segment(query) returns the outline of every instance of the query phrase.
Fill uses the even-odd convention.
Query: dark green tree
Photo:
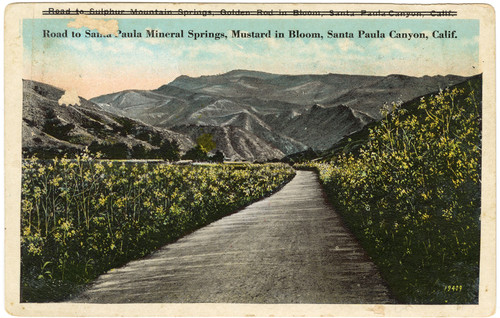
[[[138,144],[132,147],[132,158],[137,159],[144,159],[148,157],[147,149],[141,144]]]
[[[213,162],[222,163],[224,162],[224,153],[219,150],[217,150],[215,154],[211,157],[211,161]]]
[[[179,160],[180,156],[180,152],[178,143],[175,140],[171,141],[167,140],[163,140],[159,149],[160,157],[165,160],[176,161],[174,160]]]
[[[206,152],[198,145],[186,152],[182,157],[182,159],[186,160],[201,161],[206,161],[208,160],[208,156]]]

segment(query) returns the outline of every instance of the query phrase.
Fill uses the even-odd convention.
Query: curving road
[[[163,248],[146,258],[131,262],[121,268],[115,269],[101,276],[86,290],[71,302],[108,303],[324,303],[338,304],[343,303],[395,303],[375,266],[343,224],[337,214],[326,202],[316,174],[308,171],[298,171],[296,177],[279,192],[247,207],[239,212],[219,220]]]

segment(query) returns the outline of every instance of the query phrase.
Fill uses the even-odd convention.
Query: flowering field
[[[478,303],[481,189],[481,79],[476,78],[452,89],[446,90],[437,95],[425,97],[406,108],[393,105],[382,122],[371,129],[368,140],[357,154],[341,154],[330,162],[302,164],[296,167],[317,169],[330,198],[348,225],[377,264],[398,300],[404,303],[448,304],[453,303],[465,304]]]
[[[114,161],[97,161],[84,154],[73,160],[66,159],[46,160],[28,159],[23,161],[21,264],[22,288],[22,300],[33,302],[62,300],[98,275],[130,260],[144,256],[157,248],[277,190],[294,176],[294,170],[283,164],[253,165],[249,164],[225,165],[176,166],[159,163],[121,163]]]

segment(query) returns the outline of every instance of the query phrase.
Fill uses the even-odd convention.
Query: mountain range
[[[371,76],[332,74],[318,75],[283,75],[244,70],[236,70],[224,74],[198,77],[180,76],[173,81],[154,90],[128,90],[100,96],[87,100],[81,99],[81,106],[70,106],[61,111],[61,106],[53,105],[62,94],[61,90],[39,83],[25,81],[25,108],[27,132],[33,134],[28,122],[35,121],[33,112],[44,113],[39,108],[47,107],[47,97],[37,93],[33,86],[41,87],[52,92],[51,106],[56,110],[56,115],[63,123],[76,121],[69,135],[80,134],[82,139],[97,138],[79,121],[82,117],[90,117],[87,112],[100,120],[85,119],[91,122],[97,121],[106,127],[119,125],[115,118],[126,118],[142,129],[150,130],[170,139],[178,140],[182,152],[193,146],[199,136],[207,133],[211,134],[218,150],[222,151],[227,159],[236,160],[261,161],[283,158],[288,155],[309,150],[322,151],[330,148],[342,138],[360,130],[368,124],[381,118],[380,110],[386,103],[405,102],[461,82],[468,78],[453,75],[414,77],[401,75]],[[27,136],[27,145],[33,146],[34,135],[43,141],[37,145],[66,146],[69,140],[55,141],[34,131],[33,137]],[[113,136],[113,130],[108,129],[110,136],[101,136],[103,140],[116,138],[130,145],[144,140],[135,141],[134,133],[119,137]],[[78,145],[86,144],[83,139]]]
[[[97,105],[80,97],[80,105],[59,105],[58,101],[63,96],[64,91],[47,84],[27,80],[23,80],[23,111],[22,134],[22,148],[26,155],[36,155],[40,157],[52,157],[66,153],[70,155],[79,153],[94,142],[111,144],[122,144],[131,149],[135,146],[141,145],[146,149],[152,149],[159,148],[162,140],[176,141],[181,151],[186,151],[194,145],[192,141],[184,135],[162,128],[153,127],[127,117],[104,111]]]

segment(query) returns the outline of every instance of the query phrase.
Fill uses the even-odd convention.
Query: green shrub
[[[380,124],[371,129],[368,142],[359,150],[359,155],[343,154],[330,163],[314,164],[320,173],[320,177],[332,201],[347,223],[380,268],[396,297],[403,303],[456,304],[478,304],[481,192],[481,81],[477,79],[465,84],[422,99],[413,109],[406,109],[394,104]]]

